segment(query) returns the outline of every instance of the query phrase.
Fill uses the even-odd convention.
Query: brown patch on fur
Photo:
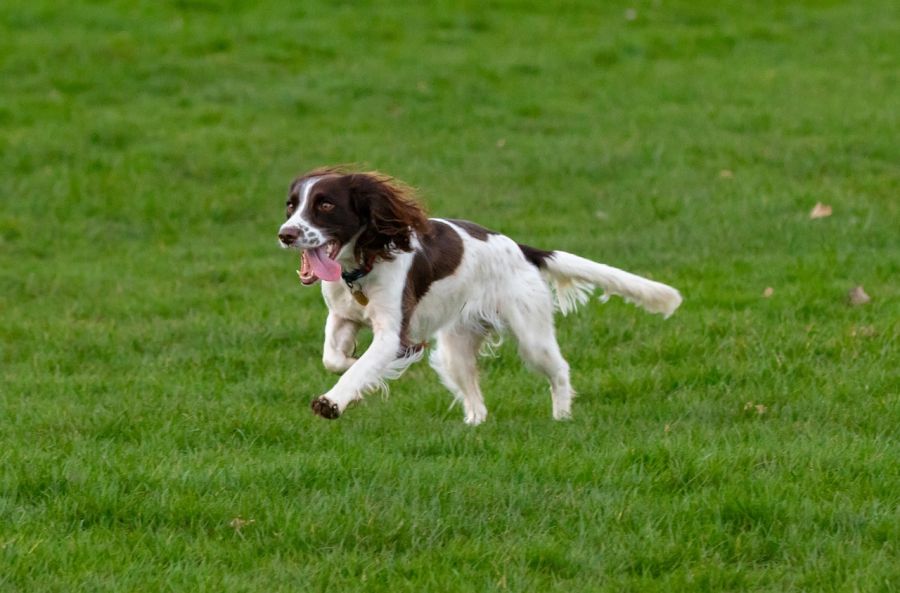
[[[328,175],[333,175],[340,176],[348,174],[351,170],[347,167],[343,166],[331,166],[319,167],[295,178],[290,187],[290,192],[293,193],[299,190],[299,188],[304,180],[314,177],[320,177]]]
[[[304,181],[313,177],[334,176],[340,176],[345,175],[347,170],[342,166],[334,166],[332,167],[320,167],[312,170],[302,175],[297,176],[292,182],[289,189],[289,194],[286,203],[286,219],[290,217],[299,206],[299,202],[302,197],[300,194],[300,190]]]
[[[452,274],[457,268],[462,260],[463,250],[462,240],[455,230],[440,221],[428,221],[428,234],[420,235],[421,248],[416,253],[408,273],[402,302],[401,347],[410,345],[408,331],[411,318],[417,304],[427,293],[433,283]]]
[[[349,192],[353,197],[356,210],[366,226],[363,232],[356,241],[355,254],[359,261],[369,261],[373,256],[383,260],[394,259],[391,250],[411,251],[410,240],[413,232],[423,235],[428,232],[428,221],[425,211],[415,200],[415,193],[410,187],[386,175],[375,172],[348,175]]]
[[[540,249],[521,244],[518,244],[519,247],[526,259],[537,268],[541,269],[545,267],[545,260],[553,256],[553,252]]]
[[[482,241],[486,241],[489,235],[497,235],[497,232],[485,228],[475,223],[465,220],[451,219],[447,219],[448,221],[465,230],[468,234],[474,238]]]

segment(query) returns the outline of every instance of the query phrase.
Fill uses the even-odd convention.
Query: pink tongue
[[[325,281],[335,281],[341,278],[341,267],[339,263],[331,259],[327,255],[326,245],[313,249],[307,250],[307,255],[313,271],[316,276]]]

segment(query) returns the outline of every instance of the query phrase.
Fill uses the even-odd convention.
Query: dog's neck
[[[356,260],[355,249],[357,240],[362,233],[364,229],[360,229],[346,244],[342,246],[335,259],[340,264],[343,271],[348,272],[358,268],[363,263]]]

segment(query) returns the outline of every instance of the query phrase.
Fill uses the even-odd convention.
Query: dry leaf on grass
[[[233,528],[235,532],[240,533],[241,529],[256,522],[252,519],[247,520],[240,517],[235,517],[229,522],[229,526]]]
[[[874,326],[868,325],[862,326],[855,326],[851,328],[850,333],[851,337],[856,337],[858,336],[867,338],[876,336],[878,332]]]
[[[871,297],[866,293],[861,285],[855,287],[848,292],[848,299],[850,304],[854,306],[858,306],[866,304],[871,301]]]
[[[809,219],[816,219],[828,217],[832,215],[832,207],[829,205],[817,202],[811,211],[809,215]]]
[[[761,295],[765,298],[770,298],[774,293],[774,289],[771,287],[766,287]]]
[[[760,416],[764,415],[768,409],[766,405],[754,403],[753,401],[748,401],[743,407],[743,412],[754,412]]]
[[[733,172],[728,169],[724,169],[719,172],[719,177],[724,179],[728,179],[733,178]]]

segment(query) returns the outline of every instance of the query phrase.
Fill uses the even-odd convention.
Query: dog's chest
[[[362,323],[367,325],[371,325],[367,309],[354,299],[349,289],[343,281],[337,282],[322,282],[322,290],[323,296],[330,311],[343,318]]]

